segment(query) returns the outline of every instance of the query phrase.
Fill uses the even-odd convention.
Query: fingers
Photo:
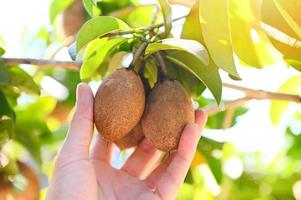
[[[157,168],[146,180],[146,184],[155,186],[157,194],[163,199],[172,199],[182,184],[188,171],[190,165],[194,156],[200,135],[200,129],[203,130],[206,120],[207,120],[206,115],[203,111],[196,111],[196,118],[195,123],[190,124],[186,126],[184,130],[179,144],[178,151],[171,155],[170,158]]]
[[[101,135],[98,134],[94,137],[96,137],[94,146],[93,147],[91,155],[91,159],[94,160],[99,161],[103,161],[109,164],[111,162],[113,151],[113,143],[105,141],[101,136]]]
[[[136,148],[132,155],[130,156],[121,169],[122,170],[126,172],[130,175],[135,177],[142,178],[151,170],[154,165],[158,160],[162,152],[156,149],[149,143],[147,139],[144,138]]]
[[[89,86],[84,83],[80,83],[77,88],[77,96],[76,109],[71,122],[69,128],[65,142],[61,151],[59,157],[64,157],[62,162],[67,162],[71,160],[85,159],[89,159],[89,148],[91,141],[93,133],[93,100],[94,102],[93,94]]]

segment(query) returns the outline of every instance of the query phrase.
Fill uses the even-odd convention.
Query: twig
[[[132,34],[137,33],[142,33],[154,30],[154,29],[159,28],[165,25],[163,24],[165,23],[161,23],[153,25],[146,27],[140,28],[128,30],[121,30],[113,31],[100,37],[100,38],[107,37],[119,36]],[[186,15],[173,19],[173,22],[175,22],[185,18],[188,15]]]
[[[130,67],[133,67],[134,65],[141,55],[143,55],[146,48],[148,44],[147,42],[143,42],[136,51],[133,56],[132,63],[131,61]]]
[[[23,58],[2,58],[3,62],[8,66],[15,65],[23,64],[36,65],[42,68],[53,67],[58,67],[71,70],[76,70],[77,72],[80,68],[81,64],[81,62],[67,61],[47,60],[41,59]]]
[[[248,99],[250,98],[245,97],[243,98],[242,98],[232,101],[225,103],[223,108],[221,109],[220,107],[216,106],[211,106],[204,108],[204,109],[208,116],[211,116],[219,112],[229,109],[233,109],[244,104],[251,99]]]
[[[275,92],[271,92],[262,90],[256,90],[240,86],[236,85],[233,85],[228,83],[224,83],[223,86],[229,88],[236,90],[238,90],[244,92],[248,98],[252,99],[263,100],[267,99],[272,100],[281,100],[294,102],[299,103],[301,103],[301,96],[297,95],[280,93]]]
[[[164,75],[167,76],[168,72],[167,67],[164,60],[162,56],[159,52],[155,52],[157,53],[154,53],[154,56],[158,63],[161,68]]]

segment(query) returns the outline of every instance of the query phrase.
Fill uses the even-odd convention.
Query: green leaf
[[[221,160],[214,157],[213,156],[212,154],[214,150],[222,150],[223,144],[224,143],[219,143],[213,140],[206,138],[202,138],[198,145],[198,151],[203,154],[207,161],[209,167],[215,178],[217,182],[217,183],[221,183],[223,177]]]
[[[11,136],[14,130],[14,116],[13,112],[8,103],[5,96],[4,95],[0,89],[0,91],[0,131],[0,148],[4,143],[8,142],[7,141]]]
[[[134,7],[133,10],[129,10],[129,12],[120,16],[119,17],[125,21],[129,26],[134,28],[143,27],[149,26],[151,23],[153,18],[155,7],[154,5],[144,5],[146,6],[142,6]],[[160,16],[158,16],[158,19],[160,19]],[[157,19],[156,22],[158,21]],[[161,19],[160,21],[162,21]]]
[[[0,56],[2,56],[5,52],[5,51],[0,45]]]
[[[167,0],[158,0],[158,2],[161,8],[163,14],[164,22],[165,31],[163,37],[167,37],[170,33],[172,28],[172,9]]]
[[[218,71],[218,67],[211,61],[208,66],[204,65],[204,63],[196,56],[189,53],[185,51],[170,51],[166,57],[166,58],[179,65],[183,67],[189,71],[193,74],[210,90],[214,97],[217,103],[219,104],[221,100],[222,88],[222,84],[220,76]]]
[[[233,48],[235,53],[238,57],[241,63],[241,64],[258,68],[261,68],[267,65],[271,65],[279,62],[281,59],[277,54],[275,50],[267,37],[261,26],[260,13],[261,5],[261,1],[245,0],[244,1],[238,0],[230,0],[230,15],[231,33]]]
[[[10,83],[10,75],[9,71],[2,60],[0,58],[0,86],[7,85]]]
[[[31,76],[29,75],[23,70],[19,67],[15,66],[14,67],[10,67],[9,69],[11,80],[11,85],[18,87],[23,91],[35,94],[40,94],[40,90],[39,86],[35,83]]]
[[[273,100],[272,102],[271,100],[270,111],[270,117],[273,124],[278,124],[280,121],[283,115],[289,106],[290,104],[290,102],[285,101]],[[279,88],[278,92],[290,94],[294,94],[299,95],[301,94],[300,89],[301,91],[301,75],[297,75],[290,78]]]
[[[85,9],[91,17],[94,17],[100,15],[101,11],[97,6],[95,6],[96,4],[92,1],[94,0],[83,0],[83,4]]]
[[[297,35],[300,39],[301,37],[301,29],[300,24],[297,23],[284,8],[280,3],[282,1],[277,0],[273,0],[274,3],[279,12],[290,27]],[[293,2],[297,4],[298,7],[298,3],[299,2],[295,1]],[[294,13],[298,15],[301,13]],[[300,9],[300,5],[299,6],[298,8]],[[291,4],[290,6],[292,6]],[[299,3],[300,4],[300,1]]]
[[[103,39],[97,39],[90,43],[86,50],[85,51],[83,59],[83,63],[80,72],[80,76],[82,80],[86,80],[92,77],[99,68],[101,65],[105,60],[106,56],[110,54],[116,47],[122,43],[127,41],[127,39],[123,38],[116,38],[111,40]]]
[[[16,140],[26,147],[26,148],[34,158],[38,164],[41,164],[41,146],[47,142],[47,141],[51,141],[51,138],[54,137],[45,122],[45,120],[48,116],[54,109],[56,105],[56,99],[52,97],[45,97],[47,96],[38,98],[38,100],[31,104],[27,105],[23,107],[18,107],[14,110],[16,110],[17,119],[15,127],[16,133],[13,138]]]
[[[285,60],[287,63],[288,64],[297,70],[301,72],[301,61],[300,60],[290,59],[285,59]]]
[[[86,22],[81,28],[78,33],[76,41],[77,51],[78,52],[86,45],[91,41],[108,33],[117,30],[125,29],[128,30],[129,26],[124,22],[114,17],[108,16],[100,16],[91,19]]]
[[[203,38],[201,27],[201,24],[199,18],[199,0],[196,0],[193,6],[190,11],[190,12],[185,19],[185,22],[182,29],[181,38],[195,40],[202,43],[204,41]]]
[[[209,57],[207,52],[203,45],[198,42],[193,40],[179,39],[165,39],[158,43],[152,43],[148,45],[144,54],[149,55],[159,51],[166,50],[175,50],[186,51],[190,54],[194,55],[195,56],[202,61],[205,65],[209,65]]]
[[[145,64],[144,72],[144,76],[148,81],[151,88],[153,88],[156,82],[157,82],[158,70],[156,62],[153,61],[155,60],[147,60]]]
[[[207,48],[213,61],[217,64],[217,66],[221,68],[234,76],[239,77],[234,61],[233,54],[232,44],[230,31],[231,29],[230,25],[229,2],[228,0],[221,1],[217,0],[200,0],[199,10],[200,16],[201,25],[204,41]]]
[[[16,109],[17,115],[19,119],[26,119],[28,118],[38,120],[44,120],[54,109],[56,105],[56,101],[57,102],[55,98],[49,96],[46,96],[38,98],[38,100],[31,104],[27,105],[24,107],[17,107]]]
[[[297,38],[301,39],[292,28],[284,18],[280,11],[275,4],[276,1],[272,0],[267,0],[269,1],[264,0],[262,4],[262,12],[261,10],[262,21],[267,24],[275,28],[293,38]],[[285,5],[291,7],[290,11],[291,10],[295,10],[295,16],[299,16],[299,12],[296,12],[298,9],[296,3],[297,0],[284,0],[286,1],[282,1],[281,5],[283,6]],[[278,3],[277,3],[279,7],[280,0]]]
[[[118,69],[122,68],[123,66],[123,62],[122,64],[124,57],[124,56],[128,54],[128,52],[120,51],[122,52],[118,52],[112,56],[109,62],[108,67],[106,71],[105,76],[108,76],[109,75]]]
[[[57,16],[61,13],[75,1],[73,0],[52,0],[50,4],[50,10],[49,12],[50,22],[53,23]]]
[[[206,88],[206,86],[192,73],[188,70],[168,60],[165,60],[165,61],[167,68],[169,77],[173,79],[177,79],[184,87],[190,96],[194,99],[198,99],[203,92]]]

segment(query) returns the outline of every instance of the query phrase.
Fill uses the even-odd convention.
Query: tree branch
[[[223,86],[229,88],[236,90],[238,90],[244,92],[249,99],[264,100],[278,100],[289,101],[297,103],[301,103],[301,96],[297,95],[280,93],[275,92],[271,92],[262,90],[256,90],[240,86],[227,83],[223,83]]]
[[[66,61],[49,60],[41,59],[23,58],[2,58],[2,59],[7,66],[23,64],[36,65],[40,67],[41,68],[55,67],[62,68],[70,70],[74,70],[78,71],[80,69],[81,63],[82,62]]]
[[[242,98],[232,101],[228,102],[224,104],[223,108],[221,108],[217,106],[209,106],[204,108],[204,109],[208,116],[210,116],[214,115],[219,112],[230,109],[233,109],[244,104],[251,99],[248,99],[250,98],[245,97],[243,98]]]

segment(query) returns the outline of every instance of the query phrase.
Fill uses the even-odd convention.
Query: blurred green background
[[[193,199],[197,200],[202,199],[254,199],[261,200],[284,199],[301,199],[301,105],[280,101],[258,100],[250,100],[244,104],[231,109],[216,113],[210,116],[189,172],[177,198],[180,200]],[[75,104],[75,93],[76,85],[81,81],[78,71],[52,67],[43,68],[35,65],[22,65],[6,68],[0,58],[0,117],[0,164],[7,167],[10,162],[21,161],[31,166],[38,175],[40,183],[40,199],[44,199],[46,193],[56,154],[62,145]],[[150,24],[154,12],[152,4],[157,1],[117,0],[98,1],[97,7],[86,1],[68,0],[33,0],[23,1],[0,1],[0,46],[5,50],[5,54],[0,47],[0,56],[8,58],[22,57],[42,59],[52,59],[68,61],[72,60],[68,52],[68,46],[74,42],[76,33],[81,25],[91,16],[104,15],[111,15],[119,17],[126,21],[132,27],[146,26]],[[301,95],[301,76],[297,69],[287,67],[285,63],[279,62],[260,70],[248,67],[239,67],[239,72],[242,80],[238,82],[233,80],[225,73],[221,72],[222,81],[260,90],[277,91]],[[206,90],[201,97],[195,99],[195,107],[206,108],[216,105],[211,94]],[[175,18],[189,13],[189,8],[184,6],[191,6],[193,1],[172,1],[180,4],[173,5]],[[242,97],[244,93],[226,88],[223,93],[223,104]],[[116,148],[113,164],[119,168],[132,150],[121,152]],[[175,23],[172,33],[175,37],[179,37],[185,20]],[[88,82],[94,92],[100,83],[99,79]],[[16,179],[13,188],[22,189],[22,180]],[[71,12],[68,20],[61,12]],[[300,1],[295,1],[296,8],[301,8]],[[136,8],[140,4],[150,4],[151,5]],[[299,45],[297,58],[301,59]],[[72,9],[76,11],[76,15],[72,16]],[[4,167],[0,173],[5,171]]]

